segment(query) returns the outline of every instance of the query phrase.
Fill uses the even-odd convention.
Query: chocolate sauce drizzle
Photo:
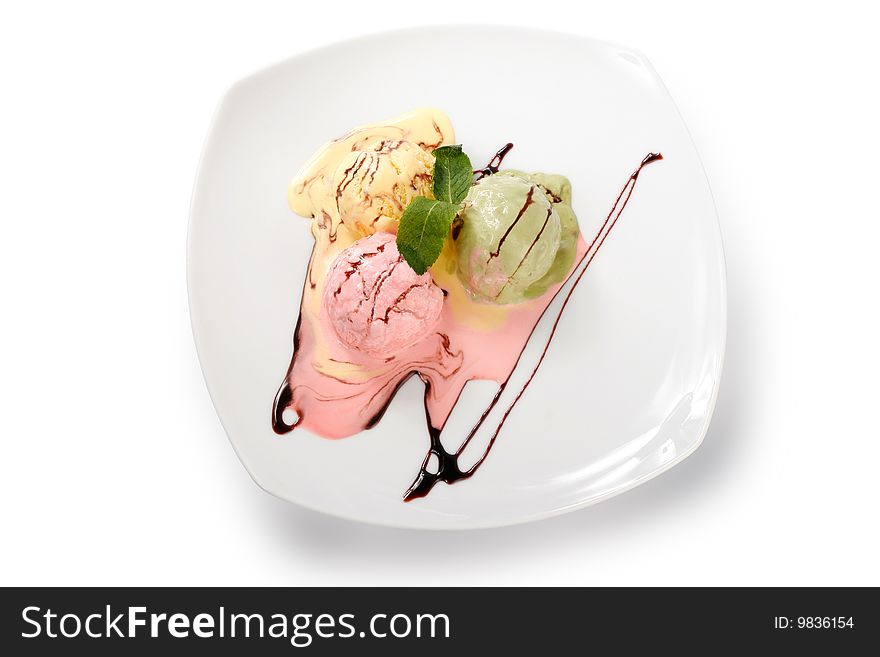
[[[510,281],[514,278],[528,258],[534,248],[538,243],[548,224],[553,212],[553,207],[549,206],[547,212],[547,213],[541,228],[540,229],[518,264],[506,281],[501,287],[495,296],[496,300],[503,293]]]
[[[525,214],[527,210],[533,202],[533,198],[536,186],[532,185],[529,189],[524,203],[514,219],[502,235],[495,250],[489,253],[487,264],[494,258],[499,256],[504,243],[510,234]]]
[[[440,128],[436,122],[432,120],[433,128],[438,138],[436,142],[431,143],[419,142],[419,146],[424,149],[431,151],[437,148],[442,144],[444,140],[444,136]]]
[[[290,385],[290,375],[292,371],[299,351],[300,341],[300,333],[302,321],[302,314],[300,313],[297,319],[293,340],[293,355],[285,378],[277,393],[273,403],[272,421],[273,431],[279,435],[283,435],[293,431],[302,420],[301,416],[292,424],[285,421],[283,416],[286,409],[292,404],[293,398],[293,391]]]
[[[498,172],[503,161],[506,156],[513,147],[513,143],[508,143],[497,151],[493,157],[487,165],[480,169],[474,170],[475,180],[479,180],[484,177],[494,174]]]
[[[484,462],[495,443],[505,422],[535,377],[546,356],[564,311],[574,291],[625,208],[632,194],[641,171],[649,163],[663,159],[660,153],[649,153],[631,175],[622,189],[608,215],[587,250],[575,266],[577,273],[554,320],[550,334],[539,358],[528,378],[513,400],[504,412],[483,453],[469,469],[461,469],[459,459],[498,402],[519,362],[523,352],[519,356],[510,376],[501,384],[497,393],[457,450],[450,452],[445,449],[441,441],[442,428],[434,427],[427,412],[427,399],[431,386],[426,382],[425,398],[426,402],[426,417],[430,440],[430,446],[415,480],[402,498],[407,502],[426,496],[437,482],[442,481],[448,485],[471,477]],[[438,459],[435,473],[428,470],[432,455]]]

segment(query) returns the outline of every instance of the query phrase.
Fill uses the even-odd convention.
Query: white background
[[[225,584],[284,585],[399,584],[880,584],[878,502],[880,363],[878,160],[880,156],[879,13],[864,2],[809,3],[593,2],[443,2],[296,3],[292,2],[31,3],[0,9],[0,436],[0,584]],[[727,256],[729,283],[728,353],[716,415],[702,448],[675,469],[618,498],[560,518],[507,529],[441,534],[382,529],[320,516],[275,499],[258,489],[238,462],[211,407],[201,376],[189,327],[185,282],[185,244],[188,203],[199,154],[216,103],[227,86],[255,69],[314,46],[365,32],[438,22],[506,22],[549,27],[631,45],[647,54],[676,99],[703,158],[718,206]],[[391,60],[387,70],[367,72],[383,84],[398,84]],[[426,80],[439,61],[435,53],[423,52]]]

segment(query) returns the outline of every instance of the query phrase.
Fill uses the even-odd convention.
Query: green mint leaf
[[[419,275],[424,274],[437,259],[449,234],[452,223],[459,210],[459,205],[440,200],[434,200],[420,196],[414,198],[401,217],[396,240],[398,250],[413,270]]]
[[[440,147],[434,150],[435,164],[433,176],[433,193],[436,199],[455,204],[462,202],[473,182],[473,170],[469,157],[463,151],[460,145]]]

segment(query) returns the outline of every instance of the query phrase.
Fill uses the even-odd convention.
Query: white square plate
[[[437,27],[368,36],[300,55],[237,82],[222,100],[208,137],[195,186],[189,229],[188,280],[194,336],[210,394],[235,450],[257,484],[278,497],[331,514],[378,524],[423,528],[485,527],[528,521],[588,505],[632,487],[664,471],[694,451],[706,433],[717,391],[724,353],[726,302],[723,250],[713,200],[695,148],[670,96],[646,58],[632,49],[563,34],[506,27]],[[438,484],[428,497],[404,504],[401,500],[428,448],[419,381],[410,378],[377,428],[344,440],[327,440],[299,430],[281,438],[273,433],[270,420],[273,397],[289,363],[301,289],[312,242],[307,220],[293,215],[286,205],[287,184],[300,166],[322,143],[360,124],[385,119],[422,106],[437,106],[451,117],[457,137],[477,164],[508,141],[516,143],[504,166],[566,174],[574,186],[573,207],[589,242],[630,174],[647,152],[662,152],[664,159],[645,169],[626,211],[574,294],[539,373],[510,418],[487,461],[473,478],[453,485]],[[444,435],[453,435],[481,412],[492,386],[470,384]],[[549,326],[545,316],[510,383],[517,390],[545,342]]]

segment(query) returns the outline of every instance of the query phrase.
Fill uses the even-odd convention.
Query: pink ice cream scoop
[[[394,234],[379,232],[359,240],[340,253],[329,269],[325,282],[323,302],[326,315],[342,343],[348,347],[381,358],[392,356],[397,352],[416,343],[428,335],[440,316],[444,295],[429,274],[417,275],[399,253]]]

